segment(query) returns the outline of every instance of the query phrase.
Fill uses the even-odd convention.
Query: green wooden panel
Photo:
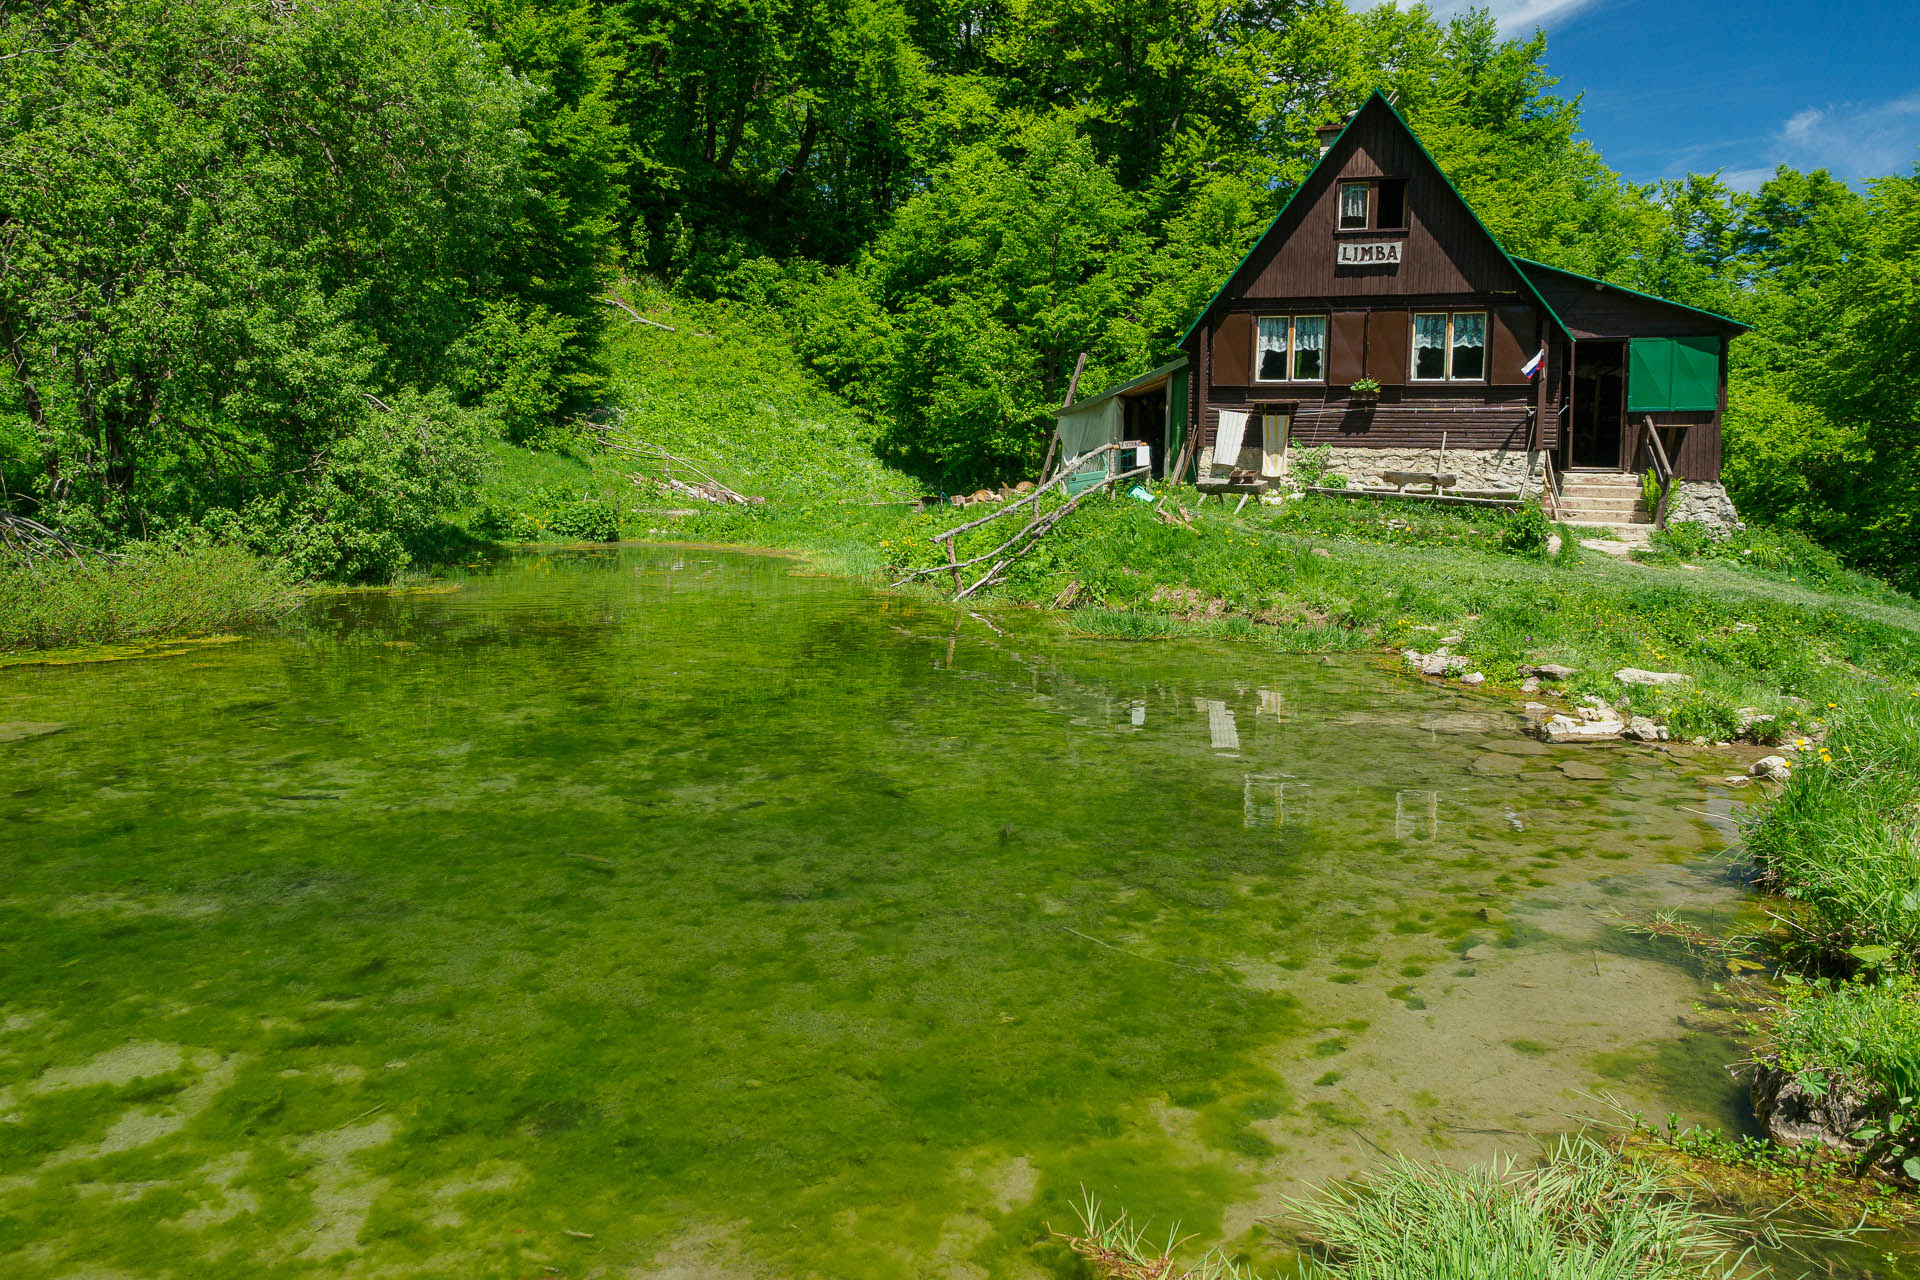
[[[1107,474],[1103,459],[1090,468],[1070,475],[1065,482],[1065,487],[1069,494],[1075,496],[1086,491],[1105,479]]]
[[[1674,340],[1665,338],[1632,339],[1629,345],[1629,363],[1627,397],[1628,412],[1664,412],[1671,409]]]
[[[1718,408],[1719,400],[1720,339],[1716,337],[1688,337],[1672,340],[1671,410],[1685,412],[1712,411]]]
[[[1185,442],[1189,384],[1187,371],[1181,368],[1170,375],[1167,386],[1165,448],[1165,458],[1161,463],[1163,472],[1170,473]]]

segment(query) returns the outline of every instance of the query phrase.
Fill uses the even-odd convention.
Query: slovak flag
[[[1547,352],[1543,347],[1530,359],[1523,365],[1521,371],[1522,375],[1530,380],[1540,372],[1544,365]]]

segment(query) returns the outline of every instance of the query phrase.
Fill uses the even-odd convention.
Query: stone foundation
[[[1723,485],[1717,482],[1676,480],[1669,495],[1667,521],[1669,525],[1686,522],[1703,525],[1718,535],[1725,535],[1745,527]]]
[[[1396,487],[1384,478],[1387,472],[1451,473],[1457,477],[1457,488],[1468,490],[1522,490],[1538,494],[1544,473],[1544,453],[1534,451],[1449,448],[1443,452],[1438,448],[1381,448],[1332,446],[1328,473],[1344,476],[1351,487]],[[1298,446],[1290,448],[1290,457],[1297,457]]]
[[[1343,476],[1350,487],[1395,488],[1384,476],[1386,472],[1451,473],[1457,477],[1457,488],[1470,490],[1524,490],[1537,495],[1543,482],[1545,453],[1534,451],[1449,448],[1443,452],[1438,448],[1390,448],[1330,446],[1327,474]],[[1235,466],[1258,472],[1262,462],[1262,451],[1257,442],[1242,448]],[[1200,452],[1200,475],[1225,475],[1229,467],[1215,467],[1210,446]],[[1303,446],[1289,441],[1287,453],[1289,479],[1297,476],[1297,459]]]

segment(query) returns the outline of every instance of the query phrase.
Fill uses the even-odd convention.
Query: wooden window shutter
[[[1537,325],[1533,309],[1525,307],[1501,307],[1494,312],[1491,341],[1490,381],[1494,385],[1521,385],[1530,381],[1521,371],[1522,367],[1538,350],[1535,340]]]
[[[1333,386],[1345,386],[1365,376],[1366,312],[1336,312],[1331,315],[1328,373],[1329,384]]]
[[[1373,311],[1367,318],[1366,375],[1384,385],[1402,385],[1408,381],[1409,348],[1409,314],[1405,311]]]
[[[1224,386],[1245,386],[1251,384],[1253,371],[1252,317],[1246,314],[1229,314],[1222,319],[1217,330],[1212,360],[1212,383]]]

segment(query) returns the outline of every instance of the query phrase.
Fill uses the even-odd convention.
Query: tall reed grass
[[[208,634],[280,614],[297,604],[301,594],[288,572],[237,548],[214,545],[175,547],[135,544],[119,560],[34,560],[0,556],[0,653]]]

